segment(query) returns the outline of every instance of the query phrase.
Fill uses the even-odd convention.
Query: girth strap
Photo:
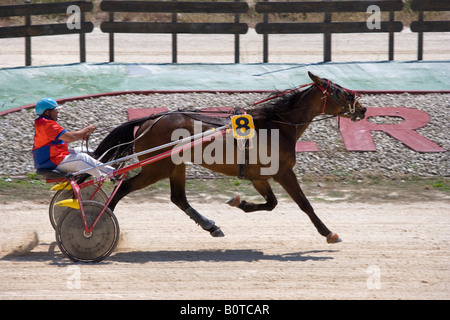
[[[246,170],[248,166],[249,162],[249,154],[248,149],[249,151],[249,139],[246,139],[245,142],[245,146],[243,149],[244,159],[244,163],[239,165],[239,173],[238,177],[241,179],[246,179]]]

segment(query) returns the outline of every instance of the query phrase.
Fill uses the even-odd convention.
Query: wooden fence
[[[268,63],[269,49],[268,34],[289,34],[316,33],[324,35],[324,61],[331,61],[331,33],[370,33],[389,32],[389,60],[393,60],[394,52],[394,32],[400,32],[403,27],[402,21],[394,21],[394,12],[402,10],[403,4],[401,0],[361,1],[328,1],[278,2],[269,2],[266,0],[263,2],[258,2],[255,7],[257,12],[263,14],[263,22],[256,25],[256,32],[263,35],[263,61]],[[389,11],[389,21],[381,21],[379,27],[369,28],[367,21],[359,22],[332,22],[332,14],[340,12],[366,12],[370,5],[375,5],[381,11]],[[268,15],[276,13],[324,13],[324,17],[323,22],[287,23],[270,23]]]
[[[235,34],[235,63],[239,62],[239,54],[240,40],[239,35],[247,33],[249,27],[244,23],[240,23],[240,14],[247,12],[249,8],[247,3],[236,0],[236,2],[186,2],[173,0],[171,1],[154,1],[150,2],[134,1],[102,1],[101,5],[101,9],[110,13],[108,22],[104,22],[100,25],[102,31],[110,34],[110,61],[114,61],[114,33],[167,33],[172,34],[172,62],[177,63],[177,34],[183,33],[206,34]],[[120,22],[114,21],[114,12],[135,12],[172,13],[172,22]],[[177,13],[203,13],[214,14],[223,13],[234,14],[234,23],[200,23],[196,22],[188,23],[182,23],[177,21]]]
[[[411,3],[411,9],[418,12],[418,21],[413,21],[410,26],[412,32],[418,32],[418,60],[423,60],[423,32],[450,32],[450,21],[425,21],[424,14],[425,11],[450,11],[450,1],[436,0],[413,0]],[[442,44],[445,45],[449,46],[448,42],[447,44]]]
[[[35,36],[63,35],[64,34],[80,34],[80,62],[86,62],[85,33],[93,32],[93,22],[84,22],[84,13],[92,10],[94,5],[90,2],[82,1],[77,1],[57,3],[38,3],[32,4],[28,0],[22,5],[10,5],[0,6],[0,17],[25,16],[25,24],[22,26],[14,26],[0,27],[0,38],[25,37],[25,66],[31,66],[31,38]],[[73,5],[77,7],[80,11],[77,17],[79,20],[79,25],[73,28],[68,26],[68,23],[46,24],[32,25],[32,16],[36,15],[67,14],[68,8]]]
[[[333,33],[388,33],[388,59],[394,60],[394,33],[402,31],[403,25],[401,21],[395,21],[395,13],[403,9],[402,0],[385,0],[371,1],[357,0],[345,1],[339,0],[270,2],[263,0],[255,5],[256,12],[262,14],[262,21],[256,25],[256,32],[263,36],[263,62],[269,62],[269,34],[296,34],[311,33],[324,35],[323,53],[324,61],[331,61],[331,39]],[[244,0],[220,1],[180,1],[176,0],[158,1],[105,1],[100,4],[101,10],[109,13],[109,20],[101,23],[101,30],[109,35],[109,60],[114,62],[114,33],[163,33],[172,34],[172,62],[177,62],[177,35],[184,33],[207,34],[227,34],[234,35],[234,54],[236,63],[240,62],[240,35],[247,33],[249,25],[241,22],[241,17],[249,11],[249,6]],[[93,31],[93,22],[85,22],[85,13],[93,10],[93,3],[88,1],[76,1],[52,3],[37,3],[31,4],[29,0],[25,0],[25,4],[0,6],[0,17],[25,16],[25,25],[0,27],[0,38],[25,37],[25,65],[31,65],[31,38],[35,36],[45,36],[69,34],[80,34],[80,62],[86,62],[85,34]],[[426,21],[423,12],[432,11],[450,11],[450,0],[413,0],[410,8],[418,13],[418,20],[411,23],[411,31],[418,33],[418,60],[423,60],[423,32],[450,32],[450,21]],[[344,12],[367,12],[369,6],[383,12],[389,12],[388,21],[379,21],[378,25],[370,26],[369,21],[349,22],[332,21],[333,14]],[[61,23],[37,25],[32,24],[32,15],[71,14],[67,11],[70,6],[75,6],[78,10],[79,27],[70,28],[69,23]],[[154,13],[171,13],[171,22],[128,22],[115,20],[115,12]],[[303,22],[277,23],[269,22],[269,15],[281,13],[323,13],[323,22]],[[229,14],[232,21],[228,23],[216,22],[179,22],[177,16],[182,13]]]

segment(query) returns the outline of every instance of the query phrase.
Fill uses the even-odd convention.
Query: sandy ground
[[[124,199],[115,210],[121,229],[121,239],[115,252],[103,262],[95,264],[76,264],[64,257],[56,245],[54,233],[49,221],[45,202],[14,202],[1,205],[0,248],[0,299],[425,299],[450,299],[450,247],[448,201],[375,204],[335,202],[331,201],[313,203],[318,215],[331,230],[339,233],[344,242],[330,245],[320,236],[307,218],[290,199],[282,199],[273,212],[244,213],[212,197],[208,203],[191,203],[194,207],[221,227],[226,236],[222,238],[213,238],[194,223],[163,196],[139,204],[136,200]]]
[[[172,40],[171,35],[158,34],[115,34],[115,62],[144,63],[172,63]],[[178,38],[178,63],[234,63],[234,35],[208,35],[180,34]],[[269,35],[269,63],[315,63],[323,61],[323,36],[319,34],[304,34],[300,35]],[[388,61],[388,34],[332,34],[332,61],[340,62],[345,61]],[[63,36],[41,37],[32,37],[32,66],[74,63],[79,62],[79,35],[64,35]],[[25,46],[23,37],[22,38],[0,39],[0,68],[25,66]],[[109,35],[101,32],[100,28],[95,28],[93,32],[86,35],[86,62],[90,63],[109,62]],[[249,29],[248,33],[241,36],[240,45],[241,63],[263,63],[263,44],[262,35],[257,34],[254,29]],[[424,38],[424,60],[450,60],[450,52],[449,47],[441,44],[450,42],[450,33],[425,33]],[[417,60],[417,33],[413,33],[409,29],[405,29],[401,32],[395,34],[394,59],[400,61]]]
[[[227,236],[213,239],[164,197],[145,202],[128,199],[120,203],[115,212],[121,227],[121,240],[117,249],[107,260],[97,264],[76,264],[64,257],[56,245],[54,232],[48,219],[48,198],[41,201],[2,203],[0,209],[2,221],[0,228],[0,299],[450,299],[450,247],[448,201],[370,204],[326,201],[313,203],[318,215],[332,231],[339,233],[344,242],[330,246],[317,232],[307,217],[291,200],[283,199],[273,212],[245,213],[211,197],[208,203],[191,203],[200,212],[217,222]],[[164,35],[116,35],[116,62],[171,63],[171,37]],[[179,63],[202,62],[234,63],[233,36],[179,35]],[[388,35],[333,35],[333,61],[371,61],[387,60]],[[270,35],[270,62],[320,62],[323,58],[321,35]],[[76,63],[79,59],[77,36],[33,37],[33,65]],[[24,39],[0,39],[0,68],[24,66]],[[441,44],[449,42],[450,33],[425,34],[424,58],[429,61],[450,59],[448,47]],[[97,29],[87,36],[87,62],[108,62],[108,36]],[[262,37],[251,29],[241,40],[241,63],[262,63]],[[417,60],[417,35],[406,30],[395,36],[395,60]]]

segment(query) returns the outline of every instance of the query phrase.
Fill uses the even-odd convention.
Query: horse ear
[[[308,72],[309,77],[317,84],[320,85],[322,85],[323,80],[319,77],[315,75],[309,71]]]

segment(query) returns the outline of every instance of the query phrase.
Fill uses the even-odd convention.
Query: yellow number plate
[[[244,115],[238,115],[234,116],[231,118],[232,122],[232,126],[234,138],[237,139],[248,139],[252,138],[255,134],[253,119],[251,115],[246,114]]]

